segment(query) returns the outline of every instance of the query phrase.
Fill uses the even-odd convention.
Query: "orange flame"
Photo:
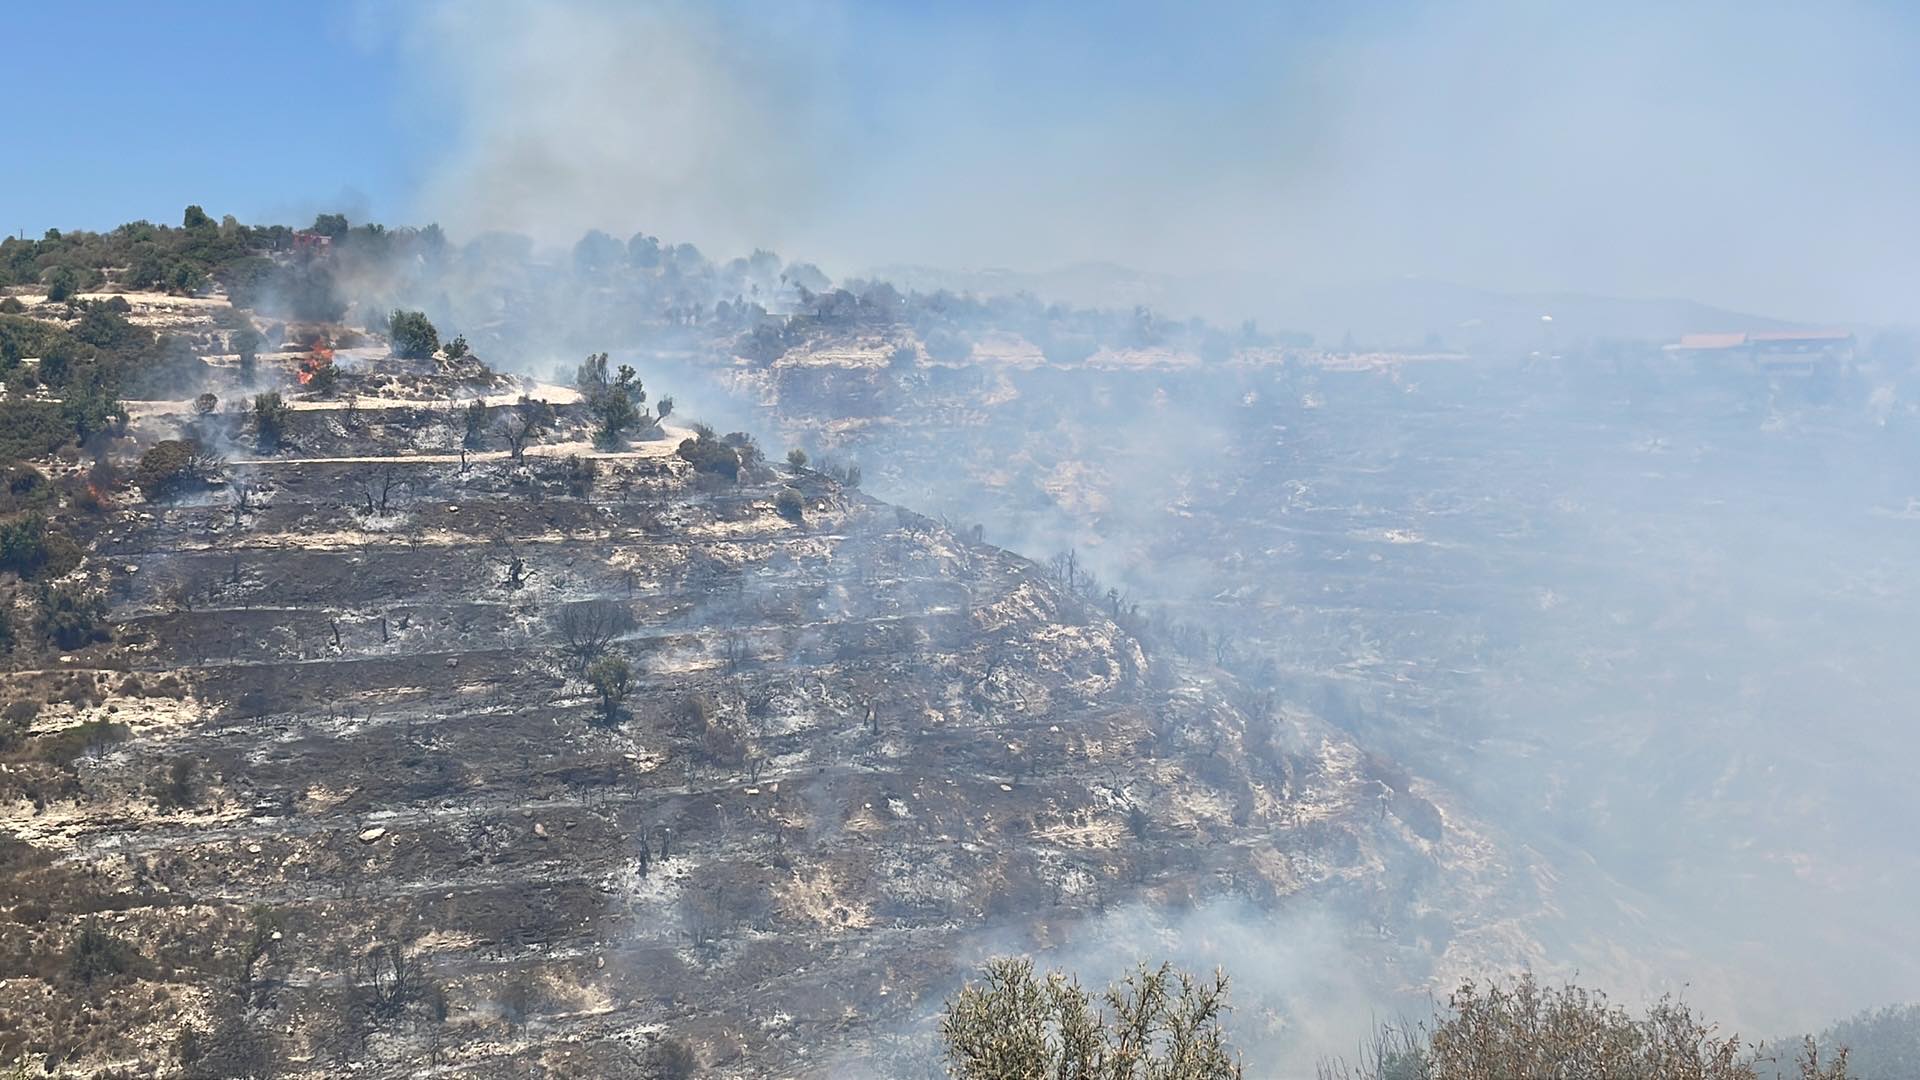
[[[113,505],[108,493],[90,480],[85,486],[95,505],[103,507]]]
[[[334,361],[334,350],[329,346],[324,338],[316,337],[310,345],[311,354],[300,361],[296,376],[301,385],[309,384],[320,370],[331,367]]]

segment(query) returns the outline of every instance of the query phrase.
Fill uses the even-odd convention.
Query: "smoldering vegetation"
[[[1917,689],[1903,657],[1916,582],[1905,555],[1914,522],[1917,376],[1911,337],[1863,327],[1848,358],[1805,377],[1768,375],[1741,360],[1671,353],[1634,318],[1488,341],[1439,329],[1319,342],[1307,333],[1051,303],[1033,296],[904,291],[884,281],[829,282],[776,257],[654,264],[652,238],[587,235],[572,250],[533,255],[474,294],[421,267],[363,275],[406,303],[444,293],[443,311],[545,311],[558,331],[610,344],[712,416],[862,469],[868,489],[1035,558],[1160,650],[1224,668],[1277,703],[1322,715],[1413,775],[1444,786],[1546,869],[1549,900],[1528,923],[1547,969],[1589,972],[1618,990],[1650,997],[1681,984],[1715,1014],[1776,1031],[1906,996],[1914,978],[1899,901],[1918,882],[1898,825],[1916,807],[1900,776],[1902,703]],[[469,245],[454,265],[473,266],[486,245]]]
[[[1032,742],[995,716],[1080,717],[1074,652],[995,650],[978,629],[1001,618],[953,579],[986,572],[1004,594],[1059,597],[1018,620],[1097,627],[1135,706],[1087,766],[1060,766],[1043,798],[1072,803],[994,826],[1046,834],[1019,882],[920,908],[853,904],[840,877],[686,882],[688,848],[622,808],[594,836],[645,836],[619,858],[659,867],[644,895],[707,961],[735,934],[891,931],[924,916],[995,924],[990,934],[942,932],[938,961],[914,966],[907,996],[845,985],[844,1005],[897,1027],[904,1054],[923,1054],[930,1011],[984,955],[1024,950],[1105,979],[1101,956],[1171,956],[1196,969],[1238,956],[1236,1039],[1288,1068],[1363,1039],[1371,1016],[1405,1011],[1465,976],[1576,973],[1634,1003],[1674,990],[1744,1030],[1789,1031],[1910,995],[1915,955],[1900,900],[1920,884],[1898,826],[1917,808],[1900,771],[1914,575],[1916,364],[1907,338],[1870,331],[1808,375],[1662,349],[1658,341],[1542,334],[1530,348],[1462,352],[1443,338],[1415,349],[1112,309],[843,281],[765,252],[719,262],[651,237],[590,234],[561,252],[498,236],[468,242],[325,217],[308,229],[231,230],[231,249],[192,247],[226,226],[65,236],[5,250],[23,263],[160,243],[233,293],[241,260],[265,259],[246,315],[222,306],[161,341],[102,298],[41,299],[7,326],[37,394],[17,405],[92,448],[104,492],[114,490],[115,393],[163,398],[136,427],[180,445],[136,482],[170,507],[154,527],[207,537],[110,596],[156,662],[201,668],[199,693],[234,710],[221,723],[265,735],[296,700],[302,723],[356,739],[364,726],[322,671],[351,662],[362,679],[405,646],[510,666],[478,692],[540,712],[563,686],[566,722],[593,734],[639,724],[716,788],[786,776],[781,842],[843,848],[849,797],[902,822],[895,791],[797,780],[807,740],[781,728],[785,698],[736,692],[747,674],[888,656],[890,676],[1015,737],[970,751],[984,794],[1036,781]],[[858,487],[907,507],[877,532],[836,531],[826,586],[796,602],[787,586],[823,553],[784,540],[752,553],[764,576],[700,558],[666,576],[612,560],[592,588],[578,588],[564,544],[579,536],[655,548],[690,522],[813,530],[822,492]],[[570,343],[587,343],[604,384],[623,361],[729,436],[696,431],[668,468],[591,460],[591,404],[552,411],[464,355],[587,386]],[[42,804],[88,798],[67,776],[102,755],[149,774],[162,813],[207,784],[106,719],[73,725],[68,749],[30,755]],[[939,729],[800,688],[791,709],[830,705],[842,738],[880,746],[926,783]],[[472,984],[455,1000],[468,1030],[525,1032],[547,1005]],[[398,939],[323,969],[349,987],[407,984]],[[394,781],[416,802],[460,790],[445,758],[420,752]],[[48,593],[36,620],[89,647],[106,614]],[[884,628],[850,641],[848,623],[874,623],[880,603],[933,652],[973,648],[964,664],[913,656]],[[157,559],[161,547],[96,523],[73,531],[107,558]],[[366,692],[454,694],[466,676],[412,666]],[[658,771],[650,746],[592,736],[630,756],[593,776]],[[446,610],[427,621],[395,605],[408,588],[442,596]],[[897,598],[887,569],[903,542],[924,551]],[[715,684],[677,704],[645,701],[649,686]],[[421,321],[453,349],[404,357]],[[535,932],[543,915],[508,906],[487,916]],[[488,502],[496,536],[448,503]],[[630,433],[669,447],[663,410]],[[273,548],[313,546],[291,578]],[[612,918],[582,948],[619,952]],[[1072,856],[1096,816],[1102,856]],[[1012,915],[1041,900],[1054,912],[1035,929]],[[56,470],[77,500],[86,480],[73,460]],[[344,589],[367,592],[352,612],[325,614]],[[1119,870],[1125,835],[1153,854]],[[393,546],[371,572],[350,549]],[[625,860],[593,888],[625,888]],[[720,849],[744,835],[726,814]]]

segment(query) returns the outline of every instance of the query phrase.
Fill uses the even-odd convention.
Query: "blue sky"
[[[564,244],[588,226],[691,240],[718,254],[765,245],[849,271],[896,261],[1038,269],[1097,259],[1187,274],[1223,271],[1288,279],[1430,277],[1498,288],[1668,295],[1790,315],[1918,321],[1920,207],[1908,192],[1920,166],[1920,15],[1908,4],[1415,2],[1178,4],[816,3],[432,2],[28,5],[9,13],[10,58],[0,77],[12,110],[10,167],[0,174],[0,229],[29,231],[176,218],[189,201],[248,220],[303,220],[323,208],[399,223],[443,222],[456,237],[501,227]]]
[[[175,221],[188,202],[247,219],[313,212],[314,205],[354,194],[377,211],[405,205],[424,157],[410,148],[395,103],[400,84],[391,53],[375,51],[356,38],[354,9],[346,6],[224,2],[168,5],[111,1],[98,3],[21,5],[8,11],[8,58],[0,82],[15,105],[7,125],[13,163],[0,176],[0,229],[36,233],[48,227],[104,227],[134,218]]]

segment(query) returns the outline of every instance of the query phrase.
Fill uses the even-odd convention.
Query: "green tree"
[[[42,279],[47,291],[47,300],[58,303],[70,299],[80,287],[80,276],[71,266],[59,265],[48,270]]]
[[[627,431],[639,425],[643,417],[642,407],[648,398],[642,383],[632,366],[622,364],[615,373],[609,374],[609,357],[605,352],[591,355],[577,369],[575,381],[589,412],[596,420],[595,440],[604,447],[616,446]]]
[[[389,322],[389,335],[395,354],[406,359],[428,359],[439,349],[438,332],[423,312],[396,309],[391,312]]]
[[[950,1073],[957,1080],[1049,1080],[1054,1077],[1081,1080],[1238,1080],[1243,1070],[1221,1027],[1229,983],[1224,973],[1202,981],[1163,964],[1158,969],[1143,966],[1104,993],[1104,1010],[1074,981],[1061,973],[1038,975],[1029,959],[1001,958],[988,962],[978,983],[970,983],[946,1005],[939,1025]]]
[[[187,206],[183,216],[183,229],[194,229],[214,226],[215,224],[212,218],[206,213],[202,207],[196,204]]]
[[[799,473],[806,468],[808,461],[808,456],[804,450],[796,447],[789,450],[786,456],[787,463],[794,473]]]
[[[234,349],[238,358],[238,374],[243,385],[251,385],[255,379],[258,351],[265,340],[264,336],[249,322],[231,334],[230,347]]]
[[[624,703],[632,689],[633,672],[628,662],[623,657],[608,655],[597,660],[587,669],[586,676],[588,683],[600,697],[600,717],[603,724],[611,726],[617,723],[623,713]]]
[[[219,459],[203,453],[198,445],[186,440],[162,440],[143,454],[135,470],[134,481],[150,501],[160,501],[202,484],[220,465]]]
[[[279,447],[285,436],[292,409],[275,390],[255,395],[253,402],[253,420],[257,445],[264,449]]]
[[[107,375],[101,371],[98,364],[90,364],[69,376],[61,405],[62,416],[80,441],[85,442],[97,433],[117,431],[130,419],[126,409],[108,384]]]
[[[0,570],[9,570],[24,578],[29,578],[37,574],[48,562],[52,555],[49,530],[44,515],[34,511],[0,523]]]

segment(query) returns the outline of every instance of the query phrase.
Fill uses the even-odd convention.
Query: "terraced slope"
[[[565,441],[582,423],[562,410],[562,435],[518,462],[499,452],[460,455],[435,409],[296,412],[290,448],[265,456],[236,445],[224,487],[178,504],[124,506],[76,574],[110,593],[115,640],[8,672],[8,697],[45,699],[25,745],[74,744],[70,761],[16,754],[5,818],[8,910],[0,929],[0,1056],[155,1074],[401,1076],[649,1075],[687,1057],[719,1075],[796,1075],[932,1009],[986,941],[1042,934],[1118,902],[1232,894],[1269,906],[1293,895],[1335,896],[1399,916],[1415,905],[1481,903],[1502,888],[1486,839],[1309,716],[1242,713],[1209,673],[1150,656],[1098,612],[1060,594],[1032,564],[807,473],[718,483],[672,453],[682,431],[613,455]],[[568,612],[617,619],[609,653],[629,659],[635,676],[623,715],[609,725],[567,634]],[[186,420],[153,405],[139,411],[145,439]],[[774,497],[789,484],[805,497],[800,521],[780,515]]]

